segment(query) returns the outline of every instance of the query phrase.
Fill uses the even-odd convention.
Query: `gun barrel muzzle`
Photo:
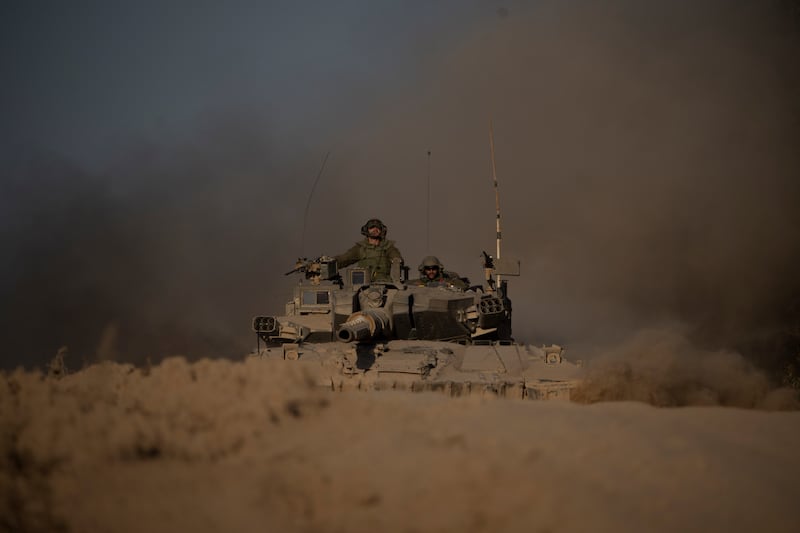
[[[337,339],[342,342],[365,341],[390,333],[390,325],[389,316],[381,309],[372,309],[352,314],[339,328],[337,332]]]

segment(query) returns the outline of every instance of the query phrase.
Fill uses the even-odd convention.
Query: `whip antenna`
[[[309,195],[305,209],[303,224],[303,229],[301,239],[301,246],[300,257],[304,257],[304,246],[309,209],[314,192],[322,175],[328,158],[330,154],[328,150],[324,158]]]
[[[431,152],[429,149],[427,152],[427,220],[426,235],[427,239],[426,244],[426,253],[430,255],[430,195],[431,184],[430,175],[430,168]]]
[[[500,259],[501,255],[501,220],[499,198],[499,191],[495,163],[495,157],[493,135],[493,128],[492,121],[490,118],[489,129],[489,137],[491,158],[492,176],[495,194],[496,214],[496,255],[495,259]],[[500,278],[498,275],[497,280],[498,286],[500,282]]]

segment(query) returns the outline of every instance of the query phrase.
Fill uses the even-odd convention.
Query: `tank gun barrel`
[[[382,309],[376,308],[354,313],[341,325],[337,331],[337,337],[340,342],[367,341],[391,332],[391,324],[389,315]]]

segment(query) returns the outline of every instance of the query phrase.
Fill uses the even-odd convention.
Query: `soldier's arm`
[[[393,245],[389,247],[387,254],[389,259],[391,260],[397,258],[403,261],[403,258],[401,253],[398,248],[394,245]]]
[[[463,280],[460,278],[454,278],[452,281],[452,285],[457,288],[462,290],[466,290],[468,288],[468,284]]]
[[[456,288],[464,290],[464,289],[468,288],[468,284],[463,280],[461,278],[457,273],[449,271],[445,271],[444,276],[450,285]]]
[[[333,257],[337,263],[337,267],[342,268],[350,265],[357,262],[360,259],[359,246],[360,245],[356,244],[342,254]]]

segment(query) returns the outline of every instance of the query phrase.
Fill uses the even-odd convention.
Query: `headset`
[[[379,219],[374,218],[368,220],[361,228],[361,234],[368,237],[369,233],[368,231],[370,227],[379,227],[381,231],[380,236],[381,239],[385,238],[387,231],[387,226]]]

